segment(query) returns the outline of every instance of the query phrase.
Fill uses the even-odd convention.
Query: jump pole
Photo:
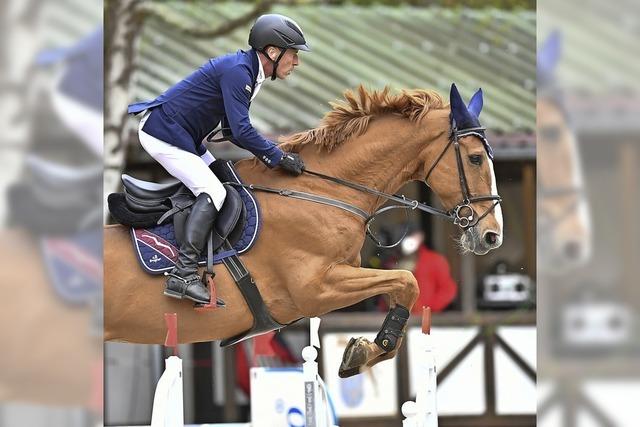
[[[431,309],[423,306],[422,323],[421,346],[419,372],[419,377],[417,391],[416,402],[408,401],[403,404],[401,410],[404,417],[403,423],[403,427],[438,427],[436,390],[437,382],[436,384],[437,375],[432,338],[430,334],[431,322]]]
[[[318,372],[318,364],[316,360],[318,353],[315,347],[320,348],[320,342],[318,332],[321,318],[315,317],[310,319],[310,345],[306,347],[302,350],[302,356],[304,360],[303,367],[304,391],[305,401],[304,405],[305,427],[335,427],[333,413],[331,407],[331,403],[324,383]]]
[[[177,313],[165,313],[165,322],[167,326],[167,335],[165,341],[165,346],[173,349],[173,355],[169,357],[165,360],[165,370],[158,382],[155,392],[154,397],[151,421],[151,427],[184,427],[183,392],[182,361],[177,355]]]

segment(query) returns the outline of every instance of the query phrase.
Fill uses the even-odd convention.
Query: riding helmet
[[[285,49],[296,49],[304,51],[310,51],[310,47],[307,44],[303,33],[299,25],[291,19],[285,16],[278,14],[266,14],[259,17],[254,24],[250,31],[249,38],[249,45],[259,51],[263,51],[268,45],[279,47]]]

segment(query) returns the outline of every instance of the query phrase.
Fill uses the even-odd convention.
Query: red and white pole
[[[403,421],[403,427],[438,427],[436,387],[437,374],[431,333],[431,309],[424,306],[422,318],[421,353],[420,358],[418,390],[415,402],[411,401],[405,402],[402,406],[402,413],[405,418]]]

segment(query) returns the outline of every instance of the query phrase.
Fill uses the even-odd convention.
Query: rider
[[[260,135],[249,121],[249,107],[266,77],[285,79],[299,63],[298,50],[310,51],[301,28],[290,18],[275,13],[259,16],[251,29],[249,36],[250,50],[233,53],[208,60],[204,65],[154,100],[129,105],[128,112],[135,114],[145,111],[139,126],[139,138],[144,149],[172,175],[184,183],[197,197],[185,225],[184,241],[181,246],[175,268],[169,273],[164,294],[179,299],[184,297],[199,303],[209,303],[210,293],[197,274],[197,263],[215,219],[223,204],[226,194],[224,187],[208,166],[216,159],[203,144],[206,137],[221,123],[223,128],[230,128],[224,135],[239,147],[249,150],[269,168],[278,167],[296,176],[301,174],[304,168],[303,160],[296,153],[285,153],[273,142]]]

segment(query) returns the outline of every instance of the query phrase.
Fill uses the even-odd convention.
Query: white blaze
[[[575,196],[578,197],[578,202],[577,211],[578,219],[583,226],[585,234],[581,237],[583,245],[583,256],[586,257],[590,256],[591,250],[591,221],[586,194],[581,193]],[[572,182],[573,188],[579,189],[579,191],[584,191],[584,180],[582,170],[581,158],[578,151],[577,142],[574,134],[571,134],[570,141],[571,156],[575,161],[572,173]]]
[[[501,208],[501,204],[498,203],[494,210],[494,215],[498,224],[500,229],[500,233],[499,240],[502,241],[504,231],[503,222],[503,218]],[[487,155],[487,159],[489,164],[491,180],[491,195],[499,196],[498,195],[496,181],[493,166],[493,162]]]

